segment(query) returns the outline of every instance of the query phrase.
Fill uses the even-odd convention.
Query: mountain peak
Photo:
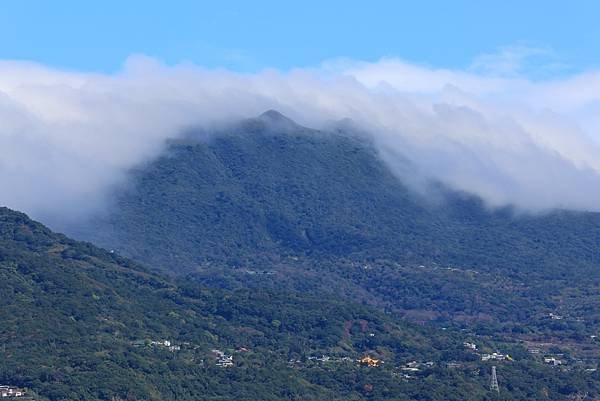
[[[261,114],[258,118],[263,120],[274,121],[286,121],[293,122],[293,121],[278,111],[273,109],[269,109]]]
[[[271,129],[285,131],[295,130],[302,127],[291,119],[287,117],[278,111],[273,109],[271,109],[266,111],[257,117],[257,120],[265,124],[265,126]]]

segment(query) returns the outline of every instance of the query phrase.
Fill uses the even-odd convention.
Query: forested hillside
[[[221,132],[207,136],[198,134],[170,143],[167,154],[132,171],[130,185],[116,190],[114,206],[108,215],[100,216],[83,227],[70,227],[71,233],[139,260],[156,269],[172,274],[187,275],[205,285],[221,288],[267,287],[286,288],[314,294],[329,293],[353,301],[366,302],[414,320],[467,325],[481,332],[508,332],[529,340],[546,336],[587,342],[599,329],[600,214],[558,211],[542,215],[528,215],[508,209],[488,210],[480,199],[437,186],[430,197],[413,193],[383,162],[365,135],[353,134],[346,129],[321,132],[299,126],[273,110]],[[551,313],[566,317],[558,321],[549,318]]]
[[[77,242],[56,234],[22,214],[0,208],[0,294],[2,305],[0,380],[4,383],[25,388],[39,400],[148,400],[283,400],[413,399],[424,400],[484,400],[494,396],[487,388],[491,363],[481,361],[478,352],[504,351],[514,355],[511,361],[499,362],[503,389],[501,400],[524,400],[539,394],[548,394],[544,399],[561,400],[581,392],[598,393],[596,373],[548,368],[537,362],[519,344],[498,342],[488,337],[468,337],[479,344],[477,352],[464,346],[465,335],[450,331],[414,327],[397,321],[368,307],[333,298],[269,290],[242,290],[228,291],[204,288],[192,282],[178,283],[151,273],[133,262],[85,243]],[[376,366],[366,366],[357,360],[366,356],[378,361]]]
[[[85,243],[76,242],[54,233],[20,213],[0,208],[0,295],[2,302],[0,381],[6,384],[23,387],[40,400],[174,400],[341,400],[356,399],[390,400],[407,399],[438,400],[488,399],[489,363],[480,362],[477,354],[463,346],[464,336],[454,332],[414,327],[395,321],[371,308],[330,298],[263,290],[227,291],[203,288],[193,283],[177,283],[149,272],[135,263]],[[595,374],[577,374],[544,367],[533,360],[516,344],[503,344],[482,338],[477,340],[483,351],[499,349],[512,352],[516,359],[500,368],[502,380],[511,381],[500,399],[525,400],[532,394],[549,394],[548,399],[561,399],[582,391],[597,392]],[[357,360],[367,356],[379,361],[377,366],[365,366]]]

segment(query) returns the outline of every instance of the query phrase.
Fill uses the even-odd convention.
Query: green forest
[[[25,388],[42,400],[283,400],[363,399],[382,400],[484,400],[489,399],[522,400],[545,394],[544,399],[557,400],[580,393],[600,394],[596,373],[571,372],[544,366],[534,361],[519,345],[478,339],[479,347],[513,353],[514,361],[498,362],[502,393],[496,394],[488,391],[490,363],[482,361],[462,344],[468,339],[459,330],[444,330],[403,322],[372,307],[330,297],[315,297],[293,291],[277,291],[273,289],[243,289],[227,290],[204,287],[192,281],[159,276],[131,261],[86,243],[77,242],[51,231],[20,213],[0,209],[0,295],[4,301],[2,312],[0,381]],[[218,367],[218,356],[213,350],[233,356],[233,366]],[[366,355],[383,362],[379,366],[369,367],[357,361]],[[412,362],[416,362],[418,369],[407,374],[404,369]],[[167,339],[176,350],[158,343]]]

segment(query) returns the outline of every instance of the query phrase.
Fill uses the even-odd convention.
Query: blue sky
[[[558,70],[571,72],[596,68],[600,63],[600,25],[596,22],[600,11],[600,3],[592,1],[424,1],[211,1],[60,1],[5,0],[0,8],[0,59],[32,60],[53,66],[77,70],[110,72],[118,70],[130,54],[142,53],[172,64],[186,61],[209,67],[222,67],[239,71],[255,71],[267,68],[285,69],[315,66],[325,60],[339,57],[372,61],[385,57],[396,57],[430,66],[465,69],[481,54],[496,53],[504,46],[524,46],[544,49]]]

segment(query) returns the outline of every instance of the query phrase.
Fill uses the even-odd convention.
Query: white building
[[[495,352],[491,354],[482,354],[481,356],[481,360],[484,361],[488,361],[492,360],[499,361],[504,361],[509,359],[509,356],[504,354],[500,354]]]
[[[469,349],[475,351],[477,350],[477,345],[475,343],[469,342],[463,342],[464,346]]]
[[[0,385],[0,396],[1,398],[12,397],[21,397],[25,395],[25,391],[19,388],[11,386],[4,385]]]
[[[220,367],[233,367],[234,363],[233,362],[233,356],[231,355],[222,355],[217,361],[216,365]]]
[[[554,357],[545,357],[544,360],[545,363],[548,364],[555,366],[558,366],[563,364],[564,363],[560,360]]]

